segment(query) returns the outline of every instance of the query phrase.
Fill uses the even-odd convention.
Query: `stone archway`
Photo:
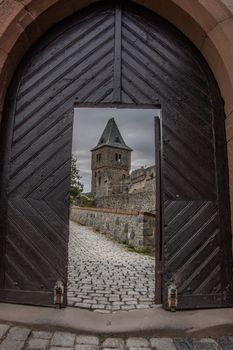
[[[122,9],[105,3],[84,10],[55,27],[32,48],[24,60],[8,94],[9,119],[6,112],[5,119],[9,131],[5,156],[5,174],[3,178],[7,192],[1,207],[6,207],[9,215],[7,224],[10,228],[10,236],[6,232],[6,240],[10,253],[23,251],[30,266],[30,279],[26,282],[24,273],[17,274],[10,254],[6,254],[2,296],[3,300],[25,301],[25,291],[29,297],[27,302],[40,303],[41,293],[45,303],[49,303],[56,280],[60,278],[65,281],[65,272],[67,241],[67,220],[63,196],[67,192],[71,122],[70,111],[75,100],[84,103],[110,103],[155,104],[161,101],[163,110],[164,150],[163,176],[164,180],[164,217],[165,229],[163,257],[165,261],[164,280],[164,305],[168,307],[167,299],[169,287],[175,283],[178,289],[181,308],[231,305],[231,254],[229,248],[230,236],[225,148],[224,116],[221,98],[213,76],[201,55],[187,39],[165,20],[131,3],[124,4]],[[40,257],[40,265],[35,276],[30,261]],[[53,215],[57,230],[53,230],[48,221],[48,215]],[[18,256],[18,262],[23,266],[25,262]],[[37,250],[33,237],[40,243]],[[24,227],[27,228],[27,241],[24,236]],[[53,256],[56,261],[55,267],[50,260]],[[209,248],[203,252],[203,247]]]

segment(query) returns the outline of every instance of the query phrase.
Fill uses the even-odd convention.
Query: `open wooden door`
[[[8,111],[7,133],[5,148],[1,203],[4,207],[5,212],[3,225],[4,233],[1,238],[2,251],[1,260],[1,282],[0,301],[41,305],[66,304],[66,287],[68,256],[69,224],[69,203],[68,196],[70,176],[72,137],[73,111],[65,113],[61,118],[51,117],[46,128],[43,122],[37,122],[33,115],[26,121],[12,118],[12,107]],[[14,106],[13,101],[9,101],[9,106]],[[13,139],[9,136],[13,134]]]
[[[227,178],[224,168],[224,162],[226,165],[226,143],[224,138],[219,139],[219,131],[224,135],[223,127],[213,134],[212,123],[211,119],[205,122],[205,130],[201,128],[194,119],[188,129],[181,117],[178,121],[171,112],[164,108],[162,120],[162,131],[163,135],[162,144],[163,149],[161,174],[163,181],[161,189],[161,205],[160,210],[163,214],[159,218],[161,225],[160,229],[162,233],[162,247],[160,252],[163,263],[162,277],[163,305],[167,310],[220,307],[232,306],[231,235],[228,196],[226,190]],[[207,157],[215,150],[216,160]],[[219,162],[222,162],[222,170],[218,170]],[[207,144],[204,150],[202,144]]]

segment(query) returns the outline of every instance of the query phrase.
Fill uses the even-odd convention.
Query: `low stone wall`
[[[154,252],[155,219],[155,215],[148,213],[140,212],[136,210],[127,210],[99,208],[82,208],[74,206],[71,209],[71,220],[72,220],[82,225],[89,226],[100,232],[108,235],[118,241],[129,245],[136,248],[141,248],[145,247]]]
[[[154,213],[155,211],[155,192],[141,192],[137,193],[113,195],[105,197],[96,198],[95,200],[95,204],[97,208],[111,208],[118,209],[116,208],[125,209],[134,209],[139,210],[142,212],[150,212]]]

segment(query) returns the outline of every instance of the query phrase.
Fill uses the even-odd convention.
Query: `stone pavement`
[[[0,350],[103,350],[117,349],[126,350],[193,350],[233,350],[233,337],[228,337],[224,336],[216,338],[170,338],[148,337],[116,337],[85,335],[77,335],[73,333],[63,332],[58,331],[52,332],[48,331],[34,330],[24,327],[17,327],[4,324],[0,324]]]
[[[128,251],[127,247],[111,240],[104,235],[96,232],[91,228],[71,222],[70,227],[69,260],[68,289],[68,305],[74,306],[104,313],[123,311],[153,307],[154,302],[155,274],[154,258],[133,252]]]

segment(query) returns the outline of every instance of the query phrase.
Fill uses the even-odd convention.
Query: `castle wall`
[[[143,191],[150,192],[148,191],[155,192],[155,177],[156,175],[155,170],[155,166],[151,166],[147,168],[142,168],[134,170],[131,174],[130,177],[129,193],[140,192],[145,192]]]
[[[107,208],[124,209],[139,210],[145,212],[150,212],[154,213],[155,211],[155,192],[150,191],[152,192],[142,192],[127,194],[119,194],[97,198],[96,197],[95,204],[97,208]]]
[[[137,211],[121,210],[89,208],[82,208],[73,206],[71,209],[70,219],[82,225],[93,227],[96,231],[107,235],[119,242],[124,243],[136,248],[146,248],[153,252],[154,250],[155,222],[155,215]]]

